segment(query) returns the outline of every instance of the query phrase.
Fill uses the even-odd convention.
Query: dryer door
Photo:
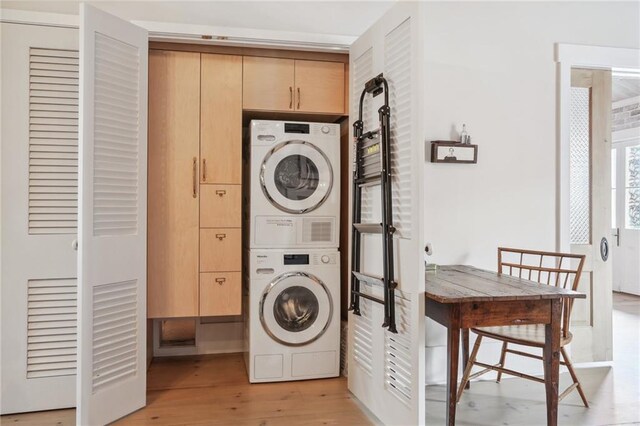
[[[293,140],[280,143],[268,152],[263,161],[260,173],[260,179],[262,190],[269,201],[277,208],[287,213],[300,214],[309,212],[319,207],[327,198],[331,192],[333,181],[333,173],[331,165],[326,155],[311,142],[299,140]]]
[[[267,334],[280,343],[290,346],[299,346],[311,343],[323,335],[329,325],[333,309],[331,295],[323,282],[313,275],[302,272],[290,272],[281,275],[274,279],[264,291],[260,301],[260,320]]]

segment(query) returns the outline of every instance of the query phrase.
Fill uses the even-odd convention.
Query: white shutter
[[[391,171],[393,176],[392,187],[393,223],[396,228],[396,236],[410,239],[412,235],[412,167],[407,167],[412,161],[412,118],[412,90],[410,69],[412,64],[412,55],[411,20],[407,20],[385,35],[384,48],[384,74],[389,83],[390,95],[389,101],[392,112],[390,121],[391,135]]]
[[[0,361],[0,414],[75,407],[77,298],[76,292],[77,256],[73,243],[76,237],[77,215],[77,182],[78,32],[76,29],[4,23],[0,24],[2,42],[2,76],[1,172],[1,241],[0,332],[2,338]]]
[[[146,31],[87,5],[81,4],[80,91],[79,259],[78,281],[79,306],[78,383],[77,423],[81,425],[107,424],[144,406],[146,402],[146,268],[147,80],[148,38]]]
[[[27,379],[63,376],[76,374],[77,336],[77,302],[76,279],[42,279],[28,281],[27,310]]]
[[[351,46],[351,106],[350,117],[352,122],[358,118],[358,101],[365,82],[382,72],[389,84],[389,101],[391,109],[391,140],[393,223],[397,230],[394,240],[395,280],[399,283],[395,299],[397,334],[388,332],[383,326],[383,305],[360,299],[361,317],[349,313],[349,389],[382,423],[392,425],[425,424],[425,360],[424,267],[422,255],[424,238],[422,234],[424,145],[422,123],[420,112],[423,93],[420,72],[423,55],[420,29],[423,9],[419,2],[396,2],[389,11]],[[381,275],[382,243],[379,235],[361,236],[361,270],[370,274]],[[373,186],[363,191],[363,222],[377,222],[381,216],[380,186]],[[364,131],[370,131],[378,127],[378,109],[384,100],[382,95],[368,101],[364,109]],[[364,291],[381,298],[383,288],[361,284]]]
[[[29,234],[75,234],[77,230],[78,117],[78,52],[71,50],[31,48],[29,56],[29,206]]]

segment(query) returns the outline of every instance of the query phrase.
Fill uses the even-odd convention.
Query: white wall
[[[594,2],[440,2],[426,4],[425,77],[426,131],[425,140],[455,139],[462,123],[466,123],[473,142],[479,144],[478,165],[466,165],[425,163],[425,240],[433,244],[434,252],[431,261],[440,264],[464,263],[496,270],[496,249],[499,245],[552,250],[556,248],[556,65],[554,61],[554,43],[565,43],[640,48],[640,3]],[[427,382],[443,381],[446,355],[444,348],[445,329],[430,321],[427,327]],[[498,345],[482,345],[487,351],[479,357],[486,360],[488,352],[498,353]],[[533,361],[530,372],[542,372],[541,365]]]

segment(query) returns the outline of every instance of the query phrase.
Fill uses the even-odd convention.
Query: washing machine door
[[[329,159],[320,149],[310,142],[299,140],[292,140],[278,144],[268,152],[263,161],[260,173],[260,180],[263,192],[269,201],[277,208],[287,213],[298,214],[309,212],[319,207],[328,197],[331,191],[333,182],[333,171]]]
[[[265,289],[260,301],[259,314],[262,325],[267,334],[278,342],[290,346],[299,346],[311,343],[323,335],[327,329],[331,320],[333,308],[331,296],[325,284],[315,276],[304,272],[289,272],[276,277]]]

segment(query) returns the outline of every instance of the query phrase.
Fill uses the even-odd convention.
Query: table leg
[[[558,410],[559,363],[560,346],[562,299],[554,299],[550,301],[551,317],[551,322],[545,326],[545,336],[544,359],[547,414],[547,426],[557,426]]]
[[[446,396],[447,407],[446,424],[450,426],[455,426],[455,421],[457,398],[457,380],[460,342],[460,309],[458,304],[451,306],[449,314],[450,318],[450,325],[447,330],[448,341],[447,344],[447,350],[448,354],[447,359],[447,398]]]
[[[469,360],[469,328],[461,329],[462,333],[462,359],[463,361],[462,370],[465,371]],[[465,390],[470,388],[470,382],[469,380],[465,386]]]

